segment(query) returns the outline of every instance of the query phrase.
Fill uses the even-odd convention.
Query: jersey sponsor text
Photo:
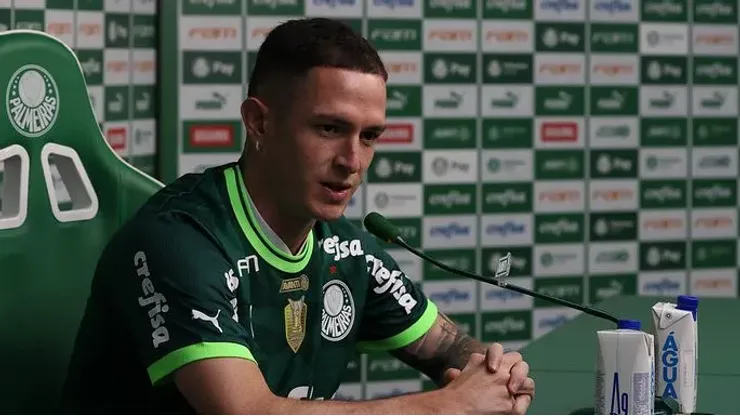
[[[343,241],[339,242],[339,237],[336,235],[319,241],[319,245],[323,248],[326,253],[334,256],[335,261],[346,258],[350,256],[355,257],[364,255],[360,240],[358,239],[354,239],[350,241]]]
[[[404,275],[402,271],[398,270],[389,271],[383,264],[383,261],[369,254],[365,256],[368,267],[368,273],[375,278],[378,285],[372,290],[377,294],[391,293],[395,299],[397,299],[399,305],[404,308],[407,314],[410,314],[417,302],[406,290],[403,279]]]
[[[141,284],[144,296],[138,297],[138,302],[141,307],[152,305],[148,312],[148,314],[153,332],[151,333],[153,346],[157,348],[170,339],[168,331],[165,325],[165,315],[169,310],[166,299],[161,293],[157,292],[150,277],[150,274],[145,253],[139,250],[134,256],[134,264],[137,268],[136,272],[138,276],[143,277]]]

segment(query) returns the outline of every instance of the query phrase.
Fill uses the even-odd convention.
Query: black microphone
[[[590,315],[616,323],[621,320],[616,317],[599,309],[590,307],[540,293],[499,280],[499,278],[509,276],[511,264],[511,252],[498,261],[495,277],[488,277],[475,274],[448,266],[425,255],[418,250],[407,244],[400,235],[400,230],[378,213],[372,212],[365,216],[363,223],[368,231],[383,241],[401,246],[418,257],[431,263],[442,269],[452,273],[471,278],[478,281],[491,284],[536,298],[578,310]]]

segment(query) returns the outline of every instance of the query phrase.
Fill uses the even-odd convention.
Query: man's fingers
[[[535,391],[535,383],[533,379],[528,377],[527,377],[523,383],[521,385],[518,390],[512,393],[513,394],[517,395],[518,394],[528,394],[533,397],[534,397]]]
[[[473,353],[469,358],[468,362],[464,368],[463,367],[463,371],[465,371],[471,368],[475,368],[478,367],[485,361],[486,357],[484,354],[477,353]]]
[[[511,367],[510,374],[510,380],[508,384],[509,390],[514,395],[520,389],[522,385],[528,377],[529,373],[529,365],[524,361],[519,361]]]
[[[498,371],[502,371],[509,372],[513,366],[522,361],[523,359],[520,353],[515,351],[504,353],[501,363],[498,368]]]
[[[489,371],[496,372],[500,366],[503,359],[504,354],[504,350],[503,346],[499,343],[494,343],[488,347],[486,355],[487,355],[487,364]]]
[[[526,414],[527,410],[531,403],[532,396],[525,394],[515,396],[513,414],[523,415]]]
[[[461,374],[461,370],[454,368],[448,368],[444,373],[442,378],[443,386],[446,385],[452,381],[456,378]]]

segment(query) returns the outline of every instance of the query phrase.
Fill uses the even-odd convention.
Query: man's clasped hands
[[[528,376],[529,366],[518,351],[505,353],[502,345],[497,342],[488,347],[485,354],[476,353],[472,354],[466,366],[461,370],[452,368],[447,370],[444,375],[445,390],[452,392],[451,400],[460,404],[462,413],[483,414],[525,414],[534,396],[535,384],[533,379]]]

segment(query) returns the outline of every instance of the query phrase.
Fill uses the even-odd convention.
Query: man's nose
[[[346,140],[343,144],[337,156],[336,161],[337,164],[345,169],[350,173],[356,173],[360,171],[361,167],[361,146],[359,138],[356,137]]]

